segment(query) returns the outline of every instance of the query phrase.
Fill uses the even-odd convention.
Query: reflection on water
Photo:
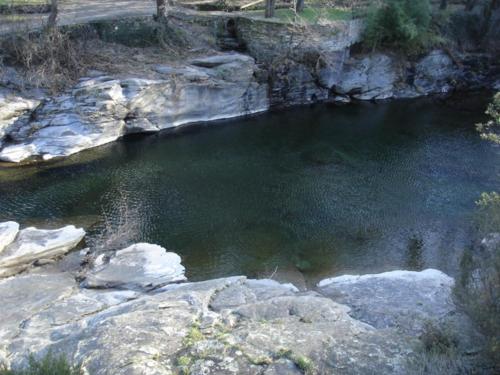
[[[385,104],[300,108],[284,113],[272,113],[248,119],[194,127],[175,132],[133,138],[74,156],[64,161],[45,166],[0,170],[0,220],[14,219],[24,224],[71,221],[91,228],[91,237],[96,239],[106,226],[102,213],[108,213],[108,221],[115,224],[124,211],[116,208],[125,193],[127,212],[133,212],[138,230],[131,231],[126,241],[148,241],[160,244],[182,256],[191,279],[241,274],[252,276],[277,276],[302,284],[333,274],[374,272],[398,268],[420,269],[432,266],[454,274],[459,252],[470,243],[470,219],[475,200],[481,192],[497,189],[499,181],[498,148],[480,140],[474,130],[474,124],[482,119],[484,101],[472,111],[431,101],[404,101]]]

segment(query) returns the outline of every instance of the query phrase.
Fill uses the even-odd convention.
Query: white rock
[[[19,230],[19,224],[15,222],[10,221],[8,222],[0,223],[0,253],[10,244],[13,242]]]
[[[432,269],[428,269],[420,272],[406,271],[394,271],[376,274],[358,276],[354,275],[347,275],[324,280],[318,284],[320,293],[329,297],[339,303],[345,304],[352,308],[352,316],[377,328],[395,327],[412,335],[417,335],[423,332],[426,322],[438,322],[448,316],[452,316],[459,313],[452,299],[454,282],[452,278],[440,271]],[[463,320],[460,324],[466,324]]]
[[[427,269],[419,272],[401,270],[391,271],[377,274],[355,275],[344,275],[332,278],[329,278],[322,280],[318,283],[318,287],[325,287],[332,284],[342,284],[355,283],[364,281],[385,279],[386,280],[402,280],[416,282],[425,280],[430,281],[434,281],[438,284],[444,284],[452,287],[454,283],[454,279],[439,270],[431,269]]]
[[[0,257],[0,277],[10,276],[27,268],[32,263],[38,259],[45,259],[57,257],[63,255],[72,249],[82,240],[85,235],[85,230],[70,225],[56,230],[42,230],[31,227],[20,231],[15,241],[5,248]]]
[[[176,253],[168,252],[163,247],[146,243],[139,243],[122,250],[117,251],[107,264],[100,262],[96,269],[89,273],[83,285],[89,288],[110,288],[133,289],[151,289],[163,286],[167,284],[186,280],[184,275],[185,269],[181,264],[181,259]]]
[[[21,116],[26,112],[33,109],[38,105],[40,101],[21,97],[10,92],[5,90],[0,90],[0,144],[2,139],[9,131],[9,127]]]
[[[210,121],[235,117],[264,111],[269,108],[268,91],[267,84],[258,83],[254,76],[257,66],[251,57],[235,53],[230,53],[194,60],[189,65],[183,68],[156,67],[156,71],[162,73],[162,79],[120,78],[112,78],[108,76],[92,77],[80,80],[73,90],[44,102],[37,110],[37,116],[7,132],[12,140],[0,147],[0,160],[11,162],[20,162],[34,158],[46,160],[69,155],[114,141],[125,134],[156,131],[189,123]]]

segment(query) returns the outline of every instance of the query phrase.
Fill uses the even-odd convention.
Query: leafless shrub
[[[48,28],[41,32],[23,32],[14,34],[4,39],[0,45],[3,52],[5,62],[18,67],[22,69],[28,83],[34,86],[47,88],[52,91],[56,92],[75,82],[93,62],[95,56],[87,46],[86,40],[82,39],[75,40],[70,37],[70,33],[57,28]]]
[[[103,221],[97,230],[98,234],[88,241],[92,250],[96,254],[120,249],[129,245],[140,238],[142,228],[141,211],[140,204],[133,204],[128,191],[120,190],[118,194],[118,198],[114,199],[110,208],[103,208]]]
[[[442,354],[444,353],[429,352],[423,351],[418,353],[412,361],[408,375],[441,375],[445,374],[450,375],[457,375],[466,374],[469,373],[462,357],[453,353]]]
[[[409,375],[440,375],[444,374],[453,375],[468,374],[468,366],[462,354],[457,350],[458,340],[452,331],[439,327],[429,321],[424,326],[424,330],[420,337],[421,345],[417,348],[416,353],[409,361]]]

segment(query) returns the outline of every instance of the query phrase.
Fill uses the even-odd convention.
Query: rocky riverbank
[[[335,277],[321,281],[314,290],[300,291],[292,284],[281,284],[273,280],[253,280],[238,276],[200,282],[186,282],[180,257],[156,245],[139,243],[122,250],[94,253],[78,244],[84,237],[84,230],[69,226],[56,230],[20,229],[16,222],[0,223],[0,298],[2,302],[2,319],[0,323],[0,361],[13,367],[22,366],[29,352],[38,356],[48,352],[62,353],[73,363],[80,363],[86,374],[167,374],[178,373],[201,374],[372,374],[376,373],[395,374],[421,373],[423,364],[432,366],[433,356],[424,354],[423,342],[437,333],[451,337],[460,363],[453,368],[475,368],[482,340],[468,318],[455,303],[453,297],[454,280],[440,271],[430,269],[420,272],[396,271],[373,275]],[[76,248],[69,256],[63,255]]]
[[[153,132],[186,124],[243,116],[275,108],[319,102],[347,103],[354,100],[375,100],[405,98],[447,93],[462,89],[495,87],[498,80],[498,63],[494,55],[476,51],[435,50],[423,56],[408,58],[391,52],[381,53],[358,52],[363,25],[359,20],[339,21],[324,25],[301,27],[277,20],[267,20],[234,13],[210,12],[206,13],[183,9],[170,12],[170,27],[175,27],[193,53],[177,61],[136,61],[122,73],[91,71],[74,86],[55,96],[35,90],[22,90],[21,78],[9,67],[0,78],[0,161],[15,163],[46,160],[70,155],[80,151],[108,143],[128,134]],[[126,19],[110,26],[117,30],[132,28]],[[125,48],[115,59],[126,59],[137,50]],[[147,28],[152,21],[147,19],[138,23]]]

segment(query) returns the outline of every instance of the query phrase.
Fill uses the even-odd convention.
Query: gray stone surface
[[[459,351],[466,353],[476,353],[483,343],[482,338],[475,326],[463,310],[458,307],[454,298],[454,279],[440,271],[432,269],[428,269],[420,272],[408,271],[395,271],[378,274],[357,276],[346,275],[321,281],[318,286],[320,293],[351,308],[349,315],[378,329],[395,329],[403,334],[415,337],[419,337],[429,333],[429,329],[444,332],[454,341]]]
[[[9,221],[11,222],[6,222],[0,223],[0,255],[4,249],[13,242],[16,236],[19,231],[19,224],[15,222]]]
[[[420,272],[404,271],[395,271],[372,275],[353,276],[347,275],[320,281],[318,286],[321,293],[352,308],[351,315],[377,328],[398,327],[411,335],[421,333],[423,323],[431,319],[442,319],[457,310],[452,299],[453,278],[437,270],[429,269]]]
[[[414,84],[417,90],[422,93],[446,93],[453,89],[453,81],[457,79],[459,72],[453,61],[448,54],[440,50],[433,51],[417,63]]]
[[[156,131],[189,123],[236,117],[267,110],[269,106],[267,95],[267,85],[259,83],[254,79],[255,61],[250,57],[235,53],[192,60],[192,64],[181,67],[156,66],[155,70],[160,76],[154,79],[101,76],[83,79],[71,90],[59,96],[45,101],[33,114],[31,118],[8,132],[11,140],[0,149],[0,160],[14,162],[37,158],[45,160],[70,155],[79,151],[109,143],[128,133]]]
[[[401,320],[403,327],[386,322],[380,316],[399,317],[406,308],[418,311],[411,317],[421,324],[424,319],[433,319],[443,325],[446,321],[446,310],[452,309],[450,294],[451,279],[438,271],[410,272],[400,271],[386,274],[335,278],[321,284],[317,292],[312,291],[300,292],[292,285],[269,280],[249,280],[244,277],[232,277],[193,283],[170,284],[152,291],[81,289],[70,274],[40,268],[35,271],[0,281],[0,300],[6,301],[0,325],[0,359],[15,368],[25,363],[28,351],[40,356],[49,350],[64,354],[72,362],[82,364],[84,370],[92,374],[174,374],[182,372],[193,374],[304,374],[299,365],[309,364],[307,374],[408,374],[409,359],[414,357],[418,342],[416,332],[408,328],[406,319]],[[141,248],[132,246],[139,254],[133,259],[116,256],[124,262],[130,261],[133,268],[144,262],[144,269],[154,265],[154,273],[163,268],[161,252],[159,264],[141,253]],[[125,281],[128,274],[134,284],[136,273],[124,273],[119,276]],[[360,309],[369,308],[376,311],[360,313]]]
[[[138,243],[127,248],[116,252],[109,261],[103,263],[102,256],[97,260],[94,268],[88,273],[82,286],[89,288],[112,288],[145,290],[152,289],[163,286],[170,283],[183,281],[187,280],[184,275],[185,270],[181,263],[180,257],[174,253],[168,252],[160,246],[144,243]]]
[[[82,240],[85,234],[84,230],[71,225],[60,229],[54,230],[42,230],[32,227],[21,230],[18,234],[14,242],[7,246],[0,254],[0,278],[10,276],[20,272],[26,269],[34,262],[41,259],[49,259],[58,257],[65,254],[77,246]]]
[[[373,54],[360,59],[352,59],[346,62],[343,68],[339,82],[333,87],[336,93],[345,95],[347,94],[356,99],[362,100],[385,99],[393,97],[396,82],[400,78],[395,63],[391,57],[383,54]]]
[[[40,102],[39,100],[25,98],[17,94],[13,91],[5,89],[2,89],[0,84],[0,148],[4,141],[4,137],[10,133],[16,121],[26,113],[34,109]]]

